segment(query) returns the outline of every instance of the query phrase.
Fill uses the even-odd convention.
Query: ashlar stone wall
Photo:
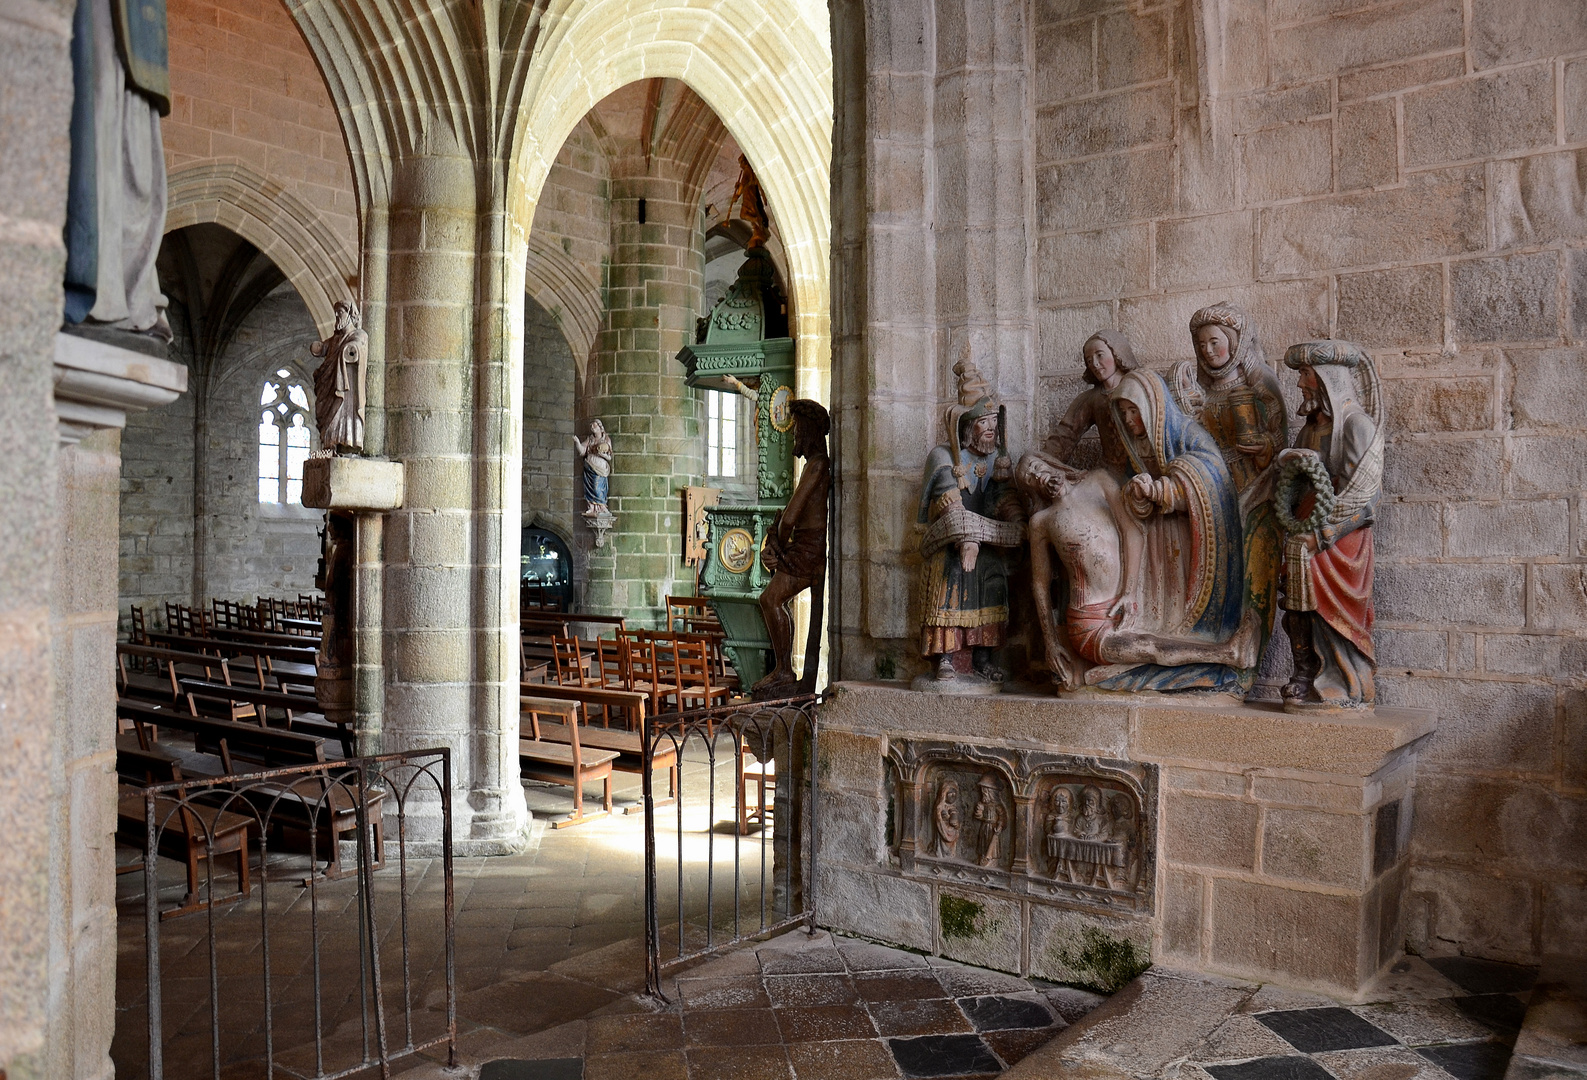
[[[167,6],[173,112],[161,123],[168,170],[174,171],[221,162],[241,164],[289,194],[320,217],[348,253],[358,251],[358,213],[348,155],[337,114],[313,57],[281,0],[172,0]]]
[[[194,425],[201,387],[165,407],[129,417],[122,444],[120,562],[121,621],[125,627],[129,605],[143,606],[147,618],[163,622],[166,601],[207,606],[211,598],[252,601],[261,595],[294,597],[313,591],[323,513],[298,506],[260,504],[258,500],[258,429],[262,383],[281,367],[293,371],[313,403],[311,343],[319,336],[300,297],[283,285],[245,317],[202,393],[206,424]],[[195,441],[199,437],[207,444],[199,476],[195,469]],[[175,341],[172,355],[184,355],[184,341]],[[203,497],[195,509],[195,481]]]
[[[1436,708],[1441,726],[1420,758],[1408,935],[1415,948],[1522,960],[1587,935],[1587,367],[1587,11],[1577,0],[1448,0],[1113,3],[1108,0],[1039,0],[1027,27],[1023,9],[979,2],[984,31],[964,31],[963,3],[868,11],[866,136],[864,156],[867,368],[843,374],[871,471],[849,451],[843,673],[862,678],[915,665],[910,524],[920,463],[939,431],[917,438],[899,419],[926,383],[945,401],[952,361],[971,354],[1011,404],[1016,453],[1037,441],[1080,387],[1078,348],[1095,328],[1126,330],[1141,360],[1156,368],[1192,356],[1186,320],[1198,306],[1227,298],[1252,312],[1271,363],[1293,342],[1334,335],[1364,344],[1385,376],[1391,441],[1376,538],[1380,701]],[[982,287],[933,234],[933,205],[981,198],[973,163],[954,164],[940,153],[944,128],[979,110],[1020,134],[1030,191],[1024,222],[1035,365],[980,343],[942,303],[965,295],[972,315],[1007,304],[1008,289]],[[956,72],[966,47],[975,72],[1002,72],[992,99]],[[839,244],[855,245],[859,220],[840,217]],[[904,269],[931,263],[924,296]],[[1011,39],[1029,43],[1025,60],[1012,59]]]
[[[571,349],[555,317],[531,299],[526,299],[524,334],[524,456],[522,509],[524,525],[546,528],[568,541],[570,553],[578,550],[574,536],[583,527],[577,515],[583,510],[581,472],[574,445],[576,368]],[[581,567],[575,562],[575,587],[582,581]]]

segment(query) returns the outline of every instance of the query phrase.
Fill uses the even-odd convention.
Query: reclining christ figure
[[[1259,636],[1255,614],[1243,612],[1243,549],[1237,494],[1221,454],[1211,436],[1178,408],[1162,379],[1152,372],[1129,372],[1110,397],[1111,416],[1130,453],[1130,474],[1123,485],[1105,469],[1076,470],[1043,453],[1026,454],[1019,464],[1015,482],[1027,493],[1052,502],[1029,521],[1034,593],[1050,670],[1061,687],[1072,691],[1083,686],[1121,690],[1223,690],[1233,685],[1235,669],[1252,667]],[[1054,553],[1069,579],[1069,604],[1060,624],[1051,611]]]

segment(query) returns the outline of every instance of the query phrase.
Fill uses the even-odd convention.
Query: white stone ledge
[[[96,430],[125,427],[127,415],[168,404],[187,389],[188,371],[184,366],[95,340],[57,332],[54,353],[54,394],[61,444],[73,444]]]
[[[402,507],[405,491],[404,463],[359,457],[334,456],[308,459],[305,463],[302,493],[302,506],[318,509],[381,511],[396,509]]]

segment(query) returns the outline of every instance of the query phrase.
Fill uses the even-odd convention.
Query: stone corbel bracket
[[[188,371],[183,365],[73,334],[57,333],[54,354],[54,396],[60,444],[71,445],[97,430],[124,428],[128,414],[169,404],[187,389]]]
[[[582,517],[586,524],[594,534],[594,543],[596,548],[604,547],[607,533],[614,528],[617,520],[616,516],[603,509],[592,516]]]
[[[302,505],[313,509],[372,512],[393,510],[402,507],[405,491],[405,470],[402,462],[350,456],[312,457],[304,463]]]

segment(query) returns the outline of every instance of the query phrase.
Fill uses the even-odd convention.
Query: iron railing
[[[170,1075],[200,1076],[205,1055],[214,1080],[262,1057],[265,1077],[331,1080],[376,1068],[387,1077],[394,1061],[445,1045],[449,1064],[456,1064],[456,994],[450,750],[440,748],[156,784],[142,790],[145,831],[143,874],[149,1080],[164,1080],[167,1037],[186,1044]],[[167,851],[202,848],[203,891],[190,874],[183,904],[161,911],[160,858],[163,842]],[[444,950],[445,1023],[439,1034],[433,1012],[420,1012],[429,1033],[416,1030],[414,962],[439,959]],[[252,895],[221,896],[216,890],[216,860],[230,864],[240,824],[228,813],[246,822],[238,876],[251,865],[257,878]],[[444,918],[437,942],[429,897],[416,927],[410,921],[410,901],[433,865],[414,866],[439,855]],[[252,1046],[223,1048],[224,1037],[236,1035],[236,1013],[260,1009],[250,967],[262,978],[263,1038],[251,1031]],[[173,953],[194,939],[197,918],[205,920],[194,947],[162,967],[162,926],[171,915],[187,916],[170,924]],[[193,984],[207,974],[207,1048],[198,1048],[204,1009]],[[400,978],[382,966],[400,929]],[[402,1029],[393,1032],[388,998],[401,996]],[[177,1030],[167,1035],[163,1008],[173,1004]],[[356,847],[356,868],[348,874],[339,855]],[[427,837],[409,837],[415,820],[427,817]],[[163,993],[167,976],[179,985],[174,1000]],[[255,901],[259,920],[256,933],[248,928]],[[295,852],[280,842],[290,836],[300,838]],[[191,962],[200,950],[207,950],[207,964]],[[356,967],[356,990],[347,984],[351,967]],[[434,968],[418,972],[434,984]],[[340,999],[330,986],[340,980]],[[385,857],[394,841],[395,859]]]
[[[645,828],[646,992],[661,999],[664,971],[751,938],[771,934],[803,923],[813,933],[816,846],[818,822],[815,773],[818,697],[802,696],[647,717],[644,725],[642,782]],[[732,904],[718,909],[718,763],[732,761],[735,806],[732,849]],[[676,912],[675,941],[663,944],[658,863],[657,821],[669,818],[676,834],[676,896],[667,898],[669,913]],[[761,765],[765,782],[775,790],[769,826],[762,811],[756,830],[742,828],[746,763]],[[672,813],[658,812],[653,785],[653,760],[670,751],[678,761]],[[704,908],[699,907],[699,890],[686,888],[686,873],[698,867],[686,860],[685,838],[704,829]],[[691,799],[687,772],[698,774],[703,761],[706,789],[703,820],[699,818],[700,799]],[[751,880],[745,876],[745,848],[751,849]],[[764,793],[755,794],[763,807]]]

